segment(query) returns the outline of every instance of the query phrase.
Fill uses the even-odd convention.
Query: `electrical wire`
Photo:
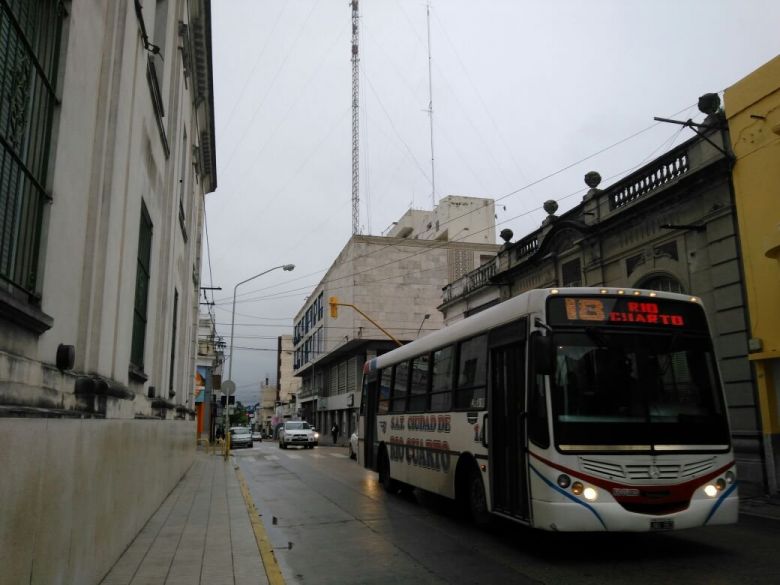
[[[289,4],[288,2],[281,2],[282,6],[277,15],[270,32],[266,38],[265,44],[260,51],[249,74],[245,76],[244,83],[240,91],[237,99],[233,102],[233,106],[224,125],[220,130],[220,134],[224,132],[229,128],[238,105],[244,97],[249,81],[253,78],[257,68],[268,47],[283,13]]]
[[[244,127],[244,131],[236,142],[234,147],[227,159],[226,166],[220,171],[225,174],[233,160],[233,156],[251,128],[258,113],[264,105],[267,98],[270,94],[280,74],[301,37],[307,24],[320,0],[315,0],[304,21],[300,28],[296,37],[291,45],[267,88],[266,92],[255,109],[252,116],[249,121]]]

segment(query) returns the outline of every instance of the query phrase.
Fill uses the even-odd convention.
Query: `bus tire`
[[[474,524],[480,527],[486,527],[490,522],[491,516],[488,510],[484,486],[484,482],[478,467],[474,464],[470,470],[467,481],[467,499],[469,515]]]
[[[387,493],[396,494],[399,488],[398,482],[391,477],[390,470],[389,458],[385,449],[382,447],[379,458],[378,472],[379,482]]]

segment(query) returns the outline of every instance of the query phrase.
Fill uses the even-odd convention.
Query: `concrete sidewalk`
[[[221,455],[211,454],[198,450],[192,466],[102,581],[102,585],[246,585],[269,584],[255,533],[232,459],[225,461]]]
[[[277,585],[283,581],[258,515],[246,488],[242,491],[241,481],[233,460],[225,461],[221,454],[210,454],[199,450],[190,469],[137,536],[102,581],[101,585],[267,585],[271,574],[271,585]],[[780,498],[759,496],[741,499],[740,514],[780,520]],[[268,572],[262,558],[268,561]]]
[[[740,502],[740,515],[756,516],[776,520],[780,520],[780,496],[765,496],[745,497],[741,497]]]

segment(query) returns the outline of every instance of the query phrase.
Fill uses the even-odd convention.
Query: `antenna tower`
[[[432,85],[431,56],[430,12],[431,5],[429,0],[426,5],[428,41],[428,59],[429,81],[429,105],[428,109],[430,124],[431,165],[432,202],[433,210],[436,206],[435,175],[434,154],[434,140],[433,117]]]
[[[352,73],[352,235],[360,234],[359,219],[359,57],[358,53],[359,23],[358,0],[351,0],[352,16],[352,47],[351,51]]]

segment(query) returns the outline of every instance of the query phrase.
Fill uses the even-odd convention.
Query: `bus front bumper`
[[[734,489],[718,498],[706,498],[694,497],[687,509],[670,514],[656,516],[628,511],[615,501],[607,502],[553,502],[533,500],[533,525],[537,528],[550,531],[578,531],[643,532],[677,530],[712,525],[737,523],[739,504],[738,491]]]

